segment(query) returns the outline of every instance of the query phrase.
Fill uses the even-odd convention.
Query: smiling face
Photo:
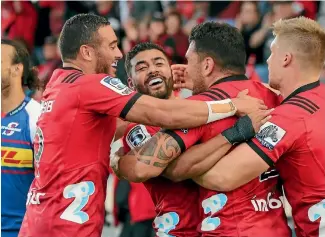
[[[130,86],[136,89],[140,93],[156,97],[156,98],[167,99],[171,95],[173,88],[173,83],[171,69],[167,58],[160,50],[154,49],[146,50],[140,52],[136,55],[130,60],[131,68],[130,76],[131,76],[130,82]]]
[[[118,43],[117,38],[114,31],[111,26],[106,26],[99,28],[98,33],[100,40],[100,45],[95,48],[96,62],[96,66],[95,72],[98,73],[103,73],[108,74],[114,77],[116,76],[116,68],[118,60],[122,59],[122,54],[120,50],[117,45]]]

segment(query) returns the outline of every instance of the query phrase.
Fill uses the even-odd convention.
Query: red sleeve
[[[95,74],[93,75],[86,75],[85,81],[87,82],[80,85],[80,100],[83,107],[87,110],[89,110],[104,114],[108,114],[112,116],[119,117],[125,119],[127,114],[139,98],[140,98],[141,94],[134,92],[129,88],[121,82],[121,80],[117,78],[113,78],[104,74]]]
[[[123,142],[124,152],[126,153],[128,152],[132,149],[136,147],[144,145],[155,133],[151,128],[144,125],[141,125],[132,123],[128,125],[122,140]]]
[[[177,141],[179,146],[181,149],[182,153],[187,149],[194,145],[199,141],[203,142],[217,135],[223,131],[223,130],[228,128],[232,126],[236,120],[236,117],[233,117],[221,120],[208,124],[198,127],[189,129],[171,130],[163,130],[163,132],[171,136]],[[210,101],[213,100],[221,100],[215,97],[209,93],[204,92],[200,94],[189,97],[188,100]]]
[[[304,125],[302,120],[298,120],[292,117],[288,116],[287,110],[285,113],[286,107],[279,106],[283,108],[276,108],[272,115],[271,120],[265,123],[260,129],[260,130],[252,140],[246,143],[269,165],[272,166],[281,158],[281,156],[285,153],[291,150],[291,149],[297,142],[305,131]]]
[[[200,140],[202,136],[206,126],[202,126],[200,127],[193,128],[189,129],[171,130],[163,130],[162,132],[167,134],[174,138],[177,142],[180,148],[182,153],[186,151],[185,150],[196,144]]]

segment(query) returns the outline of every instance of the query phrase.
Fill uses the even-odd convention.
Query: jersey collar
[[[82,72],[82,70],[72,67],[62,67],[63,70],[76,70]]]
[[[306,91],[311,90],[319,86],[320,86],[320,81],[319,80],[312,83],[310,83],[300,87],[293,92],[286,98],[280,103],[282,104],[286,102],[290,99],[298,94]]]
[[[239,75],[234,75],[226,77],[223,78],[218,80],[211,85],[212,86],[225,82],[234,81],[250,80],[244,75],[242,74]]]
[[[5,114],[2,114],[2,117],[7,117],[12,116],[18,113],[25,108],[28,103],[28,102],[32,99],[26,96],[23,101],[22,101],[20,105],[19,105],[13,110]]]

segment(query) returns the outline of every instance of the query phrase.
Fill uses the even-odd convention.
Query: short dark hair
[[[202,58],[208,56],[212,57],[220,66],[222,70],[227,71],[235,72],[239,73],[244,74],[245,72],[246,53],[244,40],[241,34],[238,29],[226,23],[221,23],[209,21],[201,24],[196,25],[192,30],[189,37],[189,42],[195,42],[195,47],[196,51],[200,56]]]
[[[59,48],[62,56],[62,60],[71,59],[75,59],[78,53],[81,46],[86,44],[96,46],[100,43],[98,37],[96,37],[98,33],[98,28],[105,26],[110,25],[110,23],[106,18],[92,14],[77,14],[66,21],[62,29],[59,40]]]
[[[155,49],[161,51],[166,57],[168,60],[168,57],[166,53],[162,47],[156,44],[149,42],[144,42],[136,45],[127,53],[125,60],[125,69],[127,73],[127,74],[130,78],[131,72],[131,62],[130,62],[135,56],[141,52]]]
[[[37,75],[37,70],[31,66],[30,56],[26,47],[21,43],[17,41],[6,39],[1,39],[1,44],[13,46],[15,52],[14,53],[12,60],[12,64],[22,64],[23,66],[22,82],[22,86],[27,86],[28,88],[32,90],[37,88],[39,81]]]

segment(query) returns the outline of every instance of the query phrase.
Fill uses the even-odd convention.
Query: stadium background
[[[259,1],[255,2],[221,1],[210,2],[206,1],[135,1],[129,0],[127,1],[6,1],[1,1],[1,29],[2,37],[19,40],[26,45],[32,56],[33,65],[38,68],[40,83],[37,91],[29,91],[26,87],[26,93],[30,93],[35,99],[39,100],[44,86],[49,79],[54,69],[61,65],[60,56],[56,46],[60,31],[66,19],[78,13],[94,13],[107,18],[111,23],[119,39],[119,46],[125,55],[137,42],[151,41],[163,46],[173,63],[186,63],[184,57],[188,44],[187,36],[194,25],[209,20],[223,21],[238,27],[245,39],[247,55],[247,75],[255,80],[268,81],[266,60],[270,55],[269,47],[273,38],[270,27],[274,21],[283,18],[288,18],[303,15],[318,21],[325,28],[325,2],[319,1]],[[117,203],[112,200],[119,200],[118,206],[128,211],[127,196],[130,187],[125,182],[120,192],[113,192],[115,179],[111,177],[108,181],[108,197],[106,203],[107,218],[103,236],[118,236],[121,225],[117,225],[118,218],[113,218],[114,207]],[[118,77],[125,82],[127,78],[124,68],[123,58],[118,64]],[[321,80],[325,83],[325,65]],[[113,148],[117,149],[120,145],[118,141]],[[189,92],[184,92],[187,96]]]

